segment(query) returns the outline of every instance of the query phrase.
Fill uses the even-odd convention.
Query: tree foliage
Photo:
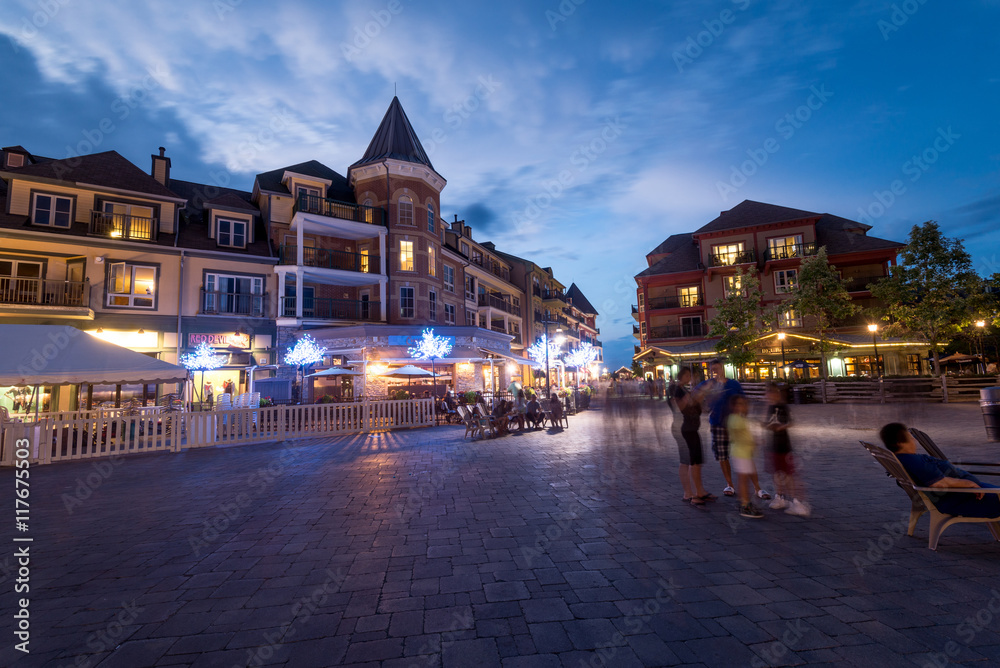
[[[973,318],[973,311],[983,295],[982,282],[973,269],[970,254],[965,250],[962,240],[945,237],[934,220],[912,227],[907,245],[900,254],[900,263],[892,269],[889,277],[872,286],[872,294],[880,303],[883,310],[883,318],[890,322],[885,328],[885,335],[914,339],[926,339],[933,354],[935,375],[940,375],[940,352]]]
[[[828,373],[826,355],[831,349],[827,336],[828,330],[839,321],[849,317],[857,312],[858,308],[853,302],[842,278],[834,266],[830,265],[825,247],[820,247],[816,255],[803,259],[797,274],[795,285],[787,304],[814,329],[819,340],[819,350],[821,357],[821,377],[826,378]]]
[[[718,351],[727,355],[731,363],[738,369],[753,361],[756,356],[751,346],[763,334],[765,327],[761,308],[763,293],[756,269],[752,266],[745,274],[741,268],[736,273],[741,290],[736,290],[715,302],[716,316],[711,320],[709,335],[721,337],[715,346]]]

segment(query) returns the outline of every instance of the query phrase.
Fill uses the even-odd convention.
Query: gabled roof
[[[310,176],[330,181],[327,198],[354,203],[354,194],[345,177],[316,160],[305,162],[262,173],[256,175],[255,180],[259,190],[286,195],[292,194],[282,182],[283,175],[287,172]]]
[[[367,149],[361,159],[354,163],[352,167],[380,161],[384,159],[392,159],[421,164],[434,169],[403,109],[397,97],[394,97]]]
[[[16,173],[18,177],[30,176],[85,185],[100,186],[178,200],[179,196],[115,151],[106,152],[69,158],[25,166],[17,169]]]
[[[206,208],[217,207],[247,211],[260,215],[259,209],[247,200],[231,192],[227,192],[205,202]]]
[[[806,218],[815,218],[821,215],[813,212],[748,200],[745,200],[731,209],[722,213],[712,221],[697,230],[694,234],[699,234],[769,224]]]
[[[864,233],[870,226],[865,225],[827,214],[823,214],[816,224],[816,239],[817,247],[825,246],[828,255],[835,255],[852,252],[858,252],[874,250],[896,249],[903,248],[906,244],[870,236]],[[861,231],[852,231],[860,227]]]
[[[273,255],[269,241],[265,224],[258,208],[251,203],[251,193],[239,190],[174,179],[170,179],[171,187],[188,201],[182,211],[177,239],[177,245],[182,248],[197,250],[224,250],[235,254],[268,257]],[[227,209],[255,213],[253,242],[248,242],[245,249],[220,249],[214,239],[210,238],[206,213],[213,205]],[[215,196],[209,200],[205,199],[206,192]]]
[[[697,244],[694,240],[692,233],[685,233],[672,235],[658,246],[654,253],[669,254],[635,276],[637,277],[674,273],[690,271],[701,269],[699,250]]]
[[[572,305],[583,313],[589,315],[598,315],[598,311],[593,306],[579,288],[574,281],[566,291],[565,296],[572,300]]]

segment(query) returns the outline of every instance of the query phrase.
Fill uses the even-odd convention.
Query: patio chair
[[[473,417],[478,420],[482,428],[484,437],[488,430],[491,437],[498,435],[497,434],[497,428],[493,417],[487,413],[484,405],[478,403],[473,406]]]
[[[474,437],[478,434],[484,436],[483,430],[477,417],[473,415],[467,406],[461,405],[457,407],[458,413],[466,427],[465,438]]]
[[[940,537],[946,528],[957,523],[985,523],[996,540],[1000,541],[1000,516],[987,518],[956,516],[940,512],[934,502],[935,496],[945,491],[941,488],[917,487],[894,453],[886,449],[861,440],[862,445],[896,482],[911,499],[911,511],[907,535],[912,536],[917,522],[921,515],[928,513],[930,517],[928,548],[935,551]],[[1000,494],[1000,489],[986,489],[962,488],[960,489],[948,489],[947,493],[991,493]]]
[[[1000,463],[977,462],[961,461],[954,461],[948,458],[927,433],[915,428],[909,428],[909,431],[919,445],[933,457],[951,462],[956,465],[966,467],[971,466],[994,467],[993,470],[986,470],[968,471],[974,475],[1000,476]]]

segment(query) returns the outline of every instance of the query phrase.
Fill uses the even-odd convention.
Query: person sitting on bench
[[[536,395],[532,394],[530,399],[527,404],[525,415],[526,419],[534,428],[538,428],[544,420],[544,415]]]
[[[561,427],[561,422],[563,418],[563,407],[560,398],[556,395],[552,395],[549,402],[550,422],[550,426],[557,426]]]

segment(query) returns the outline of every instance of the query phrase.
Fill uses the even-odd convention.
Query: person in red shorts
[[[775,497],[769,507],[773,509],[785,509],[786,513],[808,518],[812,511],[803,499],[803,489],[796,479],[796,473],[788,430],[790,419],[789,412],[783,389],[775,383],[767,383],[765,395],[768,403],[764,426],[771,434],[771,468],[775,483]]]

